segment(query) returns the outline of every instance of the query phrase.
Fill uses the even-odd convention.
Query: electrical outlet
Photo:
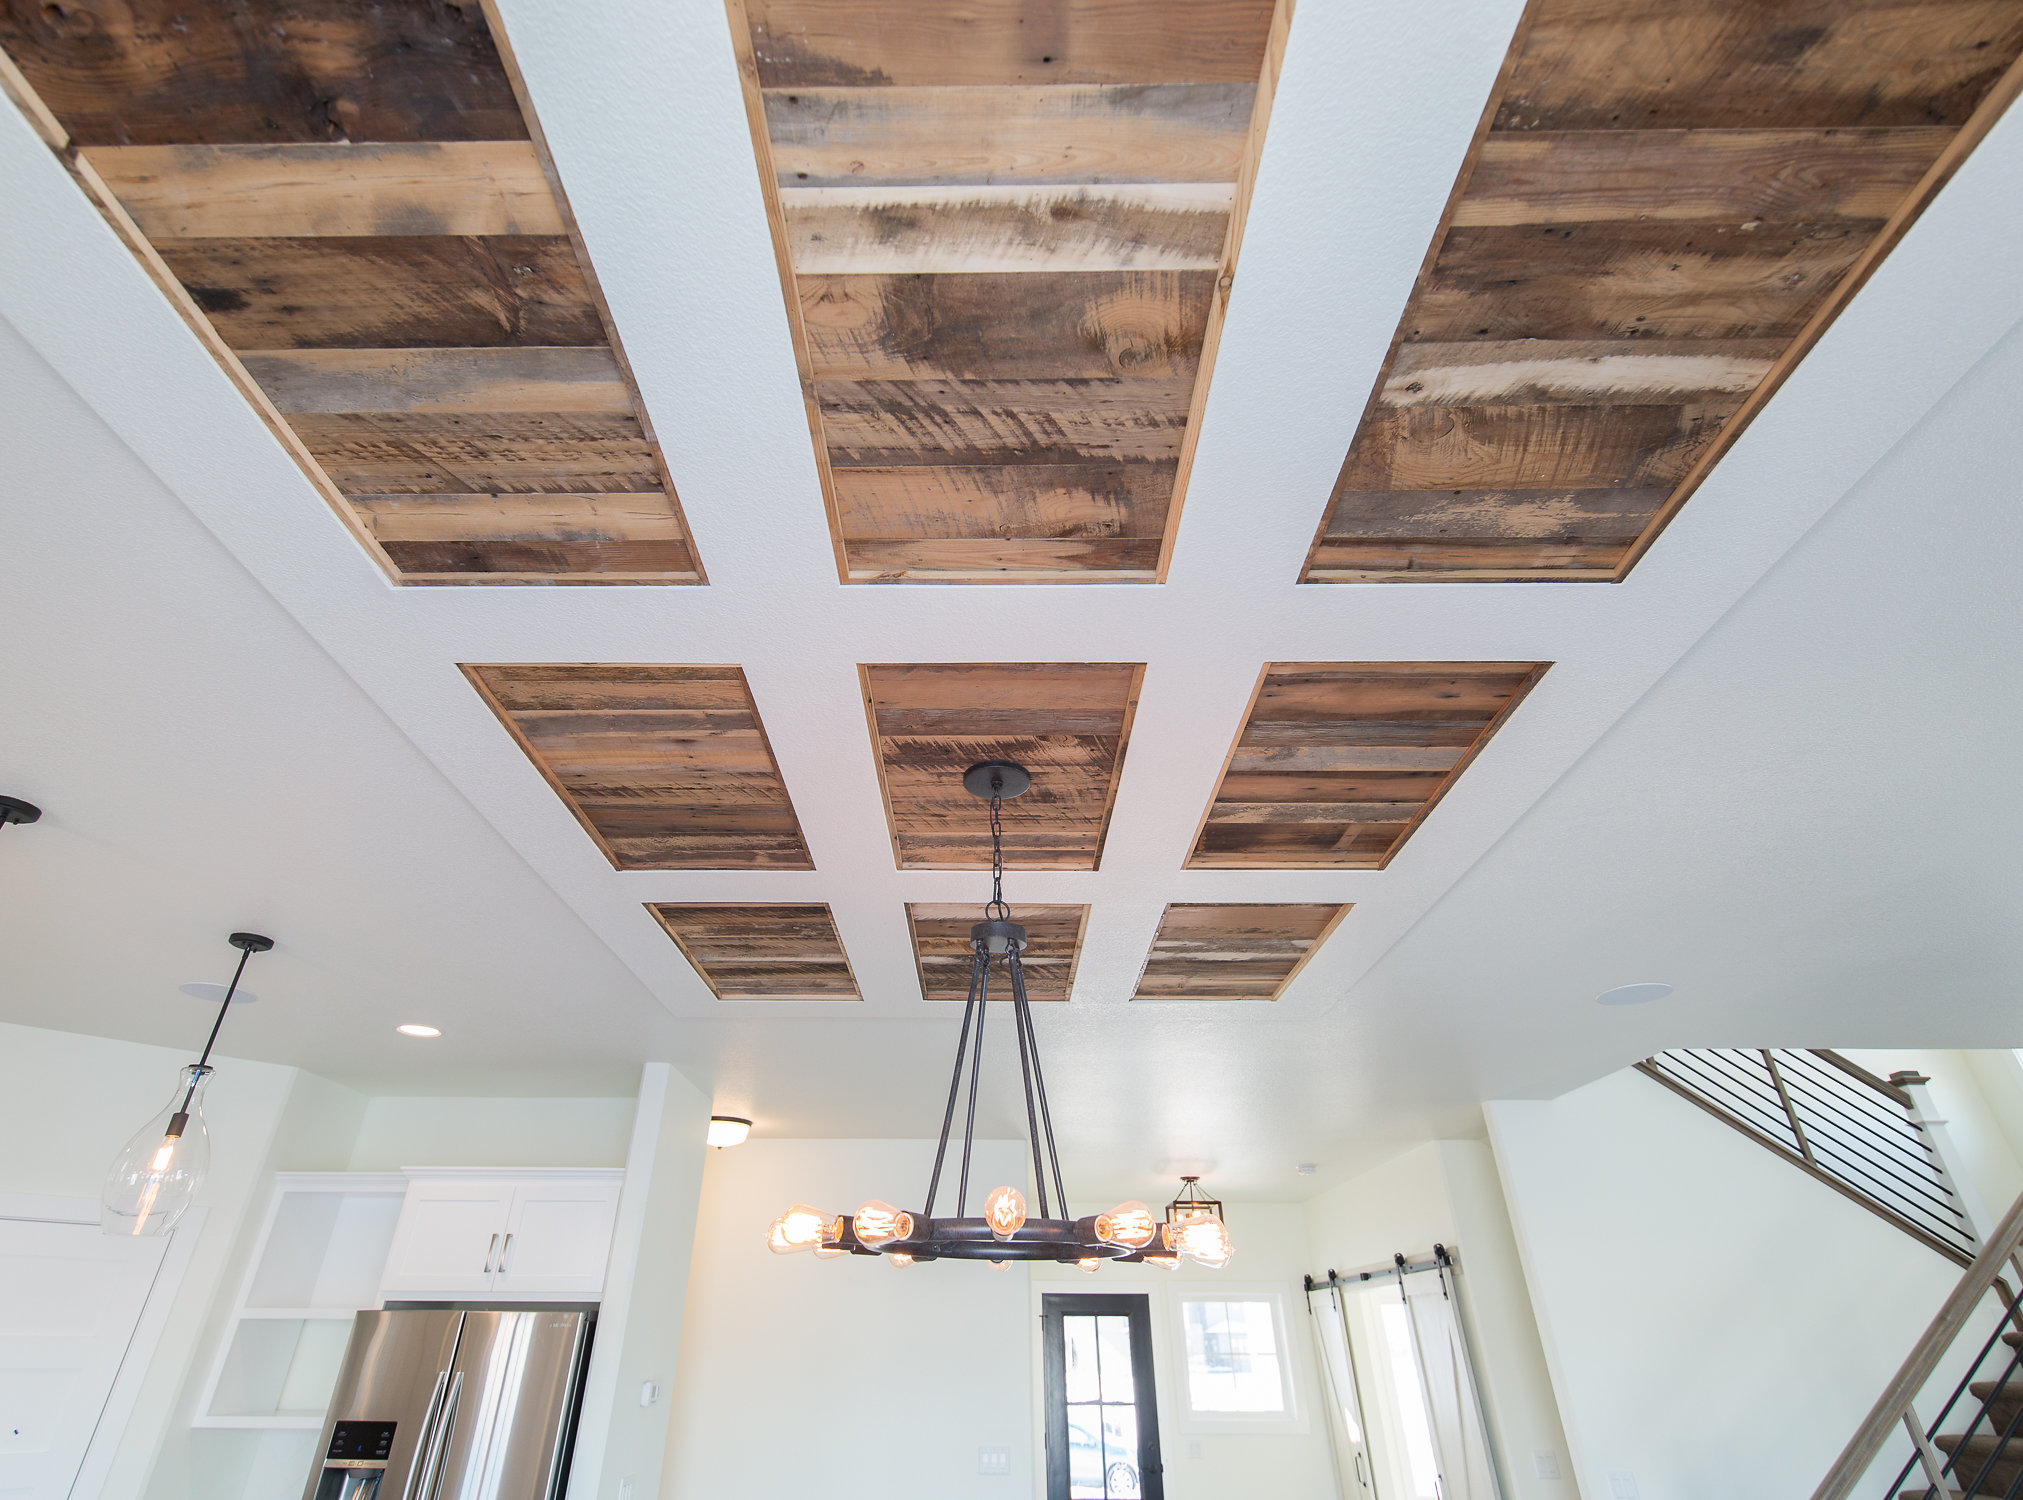
[[[1608,1472],[1611,1500],[1641,1500],[1634,1472],[1625,1470],[1613,1470]]]
[[[978,1474],[990,1476],[1008,1477],[1010,1473],[1010,1453],[1008,1448],[1000,1446],[986,1446],[978,1448]]]
[[[1536,1450],[1533,1454],[1534,1465],[1536,1476],[1542,1479],[1556,1481],[1561,1478],[1557,1457],[1554,1452],[1543,1450]]]
[[[1186,1455],[1189,1460],[1201,1460],[1204,1456],[1202,1442],[1198,1439],[1191,1439],[1187,1442]]]

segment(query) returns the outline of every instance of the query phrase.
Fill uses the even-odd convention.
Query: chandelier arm
[[[979,978],[978,1015],[971,1060],[971,1072],[961,1169],[959,1180],[956,1218],[964,1217],[966,1210],[968,1181],[981,1067],[981,1054],[988,1007],[989,953],[979,953]]]
[[[1023,1012],[1023,1023],[1029,1039],[1033,1064],[1033,1076],[1038,1099],[1040,1122],[1045,1137],[1048,1156],[1051,1164],[1057,1202],[1061,1213],[1065,1216],[1069,1213],[1068,1199],[1063,1186],[1036,1036],[1028,1006]],[[1019,990],[1023,990],[1022,972],[1019,981]]]
[[[931,1219],[956,1104],[959,1095],[964,1057],[968,1044],[972,1019],[976,1006],[986,958],[982,953],[978,953],[973,967],[955,1059],[955,1065],[935,1159],[922,1217]]]
[[[1014,947],[1008,954],[1007,963],[1013,997],[1015,1029],[1018,1037],[1021,1071],[1038,1200],[1042,1219],[1051,1218],[1045,1169],[1041,1154],[1041,1142],[1036,1111],[1032,1065],[1033,1046],[1030,1040],[1028,1023],[1029,1005],[1019,953]]]

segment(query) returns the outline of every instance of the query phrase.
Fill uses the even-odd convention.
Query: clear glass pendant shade
[[[208,1173],[210,1146],[202,1109],[204,1092],[212,1069],[205,1065],[185,1066],[175,1093],[165,1108],[131,1137],[109,1172],[102,1195],[101,1226],[107,1235],[163,1235],[170,1231],[187,1210]]]

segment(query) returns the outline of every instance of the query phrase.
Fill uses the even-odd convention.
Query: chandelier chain
[[[1010,913],[1002,893],[1003,865],[1002,841],[1001,796],[994,794],[989,801],[989,826],[992,849],[992,897],[986,908],[986,918],[1008,921]]]

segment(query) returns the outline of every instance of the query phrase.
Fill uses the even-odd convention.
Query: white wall
[[[348,1163],[351,1171],[388,1171],[413,1166],[622,1167],[630,1145],[635,1101],[630,1097],[520,1098],[379,1096],[367,1101]]]
[[[794,1201],[842,1213],[873,1197],[901,1206],[917,1205],[932,1162],[932,1140],[751,1140],[741,1147],[708,1153],[660,1494],[676,1500],[882,1500],[925,1495],[1003,1500],[1033,1494],[1028,1273],[1016,1264],[998,1272],[983,1263],[940,1262],[903,1268],[859,1257],[775,1256],[763,1244],[768,1223]],[[1026,1182],[1022,1142],[980,1142],[972,1183]],[[978,1448],[1007,1447],[1013,1471],[1009,1479],[978,1475]]]
[[[1313,1274],[1358,1271],[1389,1262],[1395,1252],[1420,1260],[1438,1243],[1454,1251],[1461,1268],[1461,1300],[1478,1380],[1507,1500],[1566,1500],[1574,1486],[1539,1476],[1534,1454],[1552,1454],[1563,1476],[1570,1474],[1569,1456],[1523,1271],[1491,1153],[1482,1141],[1451,1140],[1426,1143],[1310,1199],[1307,1206]]]
[[[1237,1252],[1221,1272],[1185,1264],[1174,1270],[1138,1265],[1106,1265],[1092,1275],[1070,1267],[1041,1265],[1033,1269],[1032,1333],[1029,1342],[1035,1373],[1030,1395],[1037,1413],[1042,1398],[1038,1320],[1043,1294],[1145,1292],[1150,1298],[1157,1406],[1167,1500],[1232,1500],[1238,1496],[1283,1497],[1287,1500],[1332,1500],[1336,1487],[1301,1280],[1308,1269],[1305,1212],[1299,1204],[1227,1204],[1223,1212]],[[1243,1434],[1205,1430],[1189,1422],[1178,1290],[1204,1286],[1269,1287],[1283,1295],[1300,1430]],[[1037,1421],[1033,1449],[1036,1478],[1033,1494],[1044,1495],[1044,1423]],[[1101,1212],[1113,1204],[1080,1204],[1078,1213]]]
[[[614,1500],[622,1494],[647,1500],[659,1492],[670,1419],[670,1403],[704,1170],[710,1099],[664,1062],[650,1062],[644,1068],[592,1363],[588,1372],[568,1500]],[[641,1385],[651,1380],[660,1392],[652,1405],[641,1405]]]
[[[109,1500],[129,1500],[150,1486],[150,1467],[161,1476],[150,1495],[176,1500],[188,1492],[187,1424],[179,1419],[187,1378],[201,1350],[212,1301],[229,1277],[238,1235],[259,1194],[267,1154],[296,1077],[296,1069],[218,1056],[204,1109],[212,1148],[212,1167],[196,1201],[209,1212],[102,1493]],[[167,1103],[190,1052],[0,1022],[0,1053],[7,1061],[7,1087],[0,1091],[0,1137],[10,1144],[0,1155],[0,1191],[97,1200],[109,1165],[130,1135]]]
[[[1611,1495],[1611,1473],[1628,1472],[1643,1500],[1788,1500],[1811,1492],[1957,1279],[1959,1268],[1653,1081],[1628,1069],[1552,1101],[1501,1101],[1484,1106],[1497,1163],[1582,1493],[1590,1498]]]

